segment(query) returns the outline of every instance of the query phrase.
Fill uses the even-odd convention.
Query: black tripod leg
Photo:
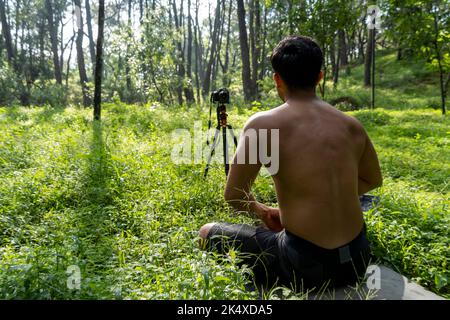
[[[227,127],[223,126],[225,127],[222,127],[223,146],[223,154],[224,158],[225,172],[226,176],[228,176],[229,168],[229,161],[228,152],[227,133]]]
[[[230,131],[231,135],[233,138],[234,144],[236,148],[237,146],[237,139],[234,133],[233,129],[231,125],[227,125],[227,127]]]
[[[205,179],[208,173],[208,172],[212,157],[214,155],[216,144],[217,146],[219,132],[220,130],[220,126],[217,126],[215,132],[215,133],[210,149],[210,154],[209,154],[207,162],[204,173],[204,177]]]

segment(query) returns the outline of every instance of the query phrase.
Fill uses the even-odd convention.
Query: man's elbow
[[[373,177],[370,179],[366,179],[359,177],[359,191],[360,195],[365,193],[382,186],[383,182],[383,179],[381,175],[377,177]]]
[[[380,173],[375,181],[374,186],[374,188],[377,188],[382,186],[383,184],[383,178],[381,174],[382,173]]]
[[[234,191],[227,188],[226,190],[225,188],[224,197],[225,201],[230,205],[233,206],[234,203],[235,205],[237,198],[238,200],[238,196],[237,192]]]
[[[231,200],[232,202],[233,197],[231,192],[227,189],[226,189],[224,193],[224,198],[227,203],[230,204]]]
[[[383,182],[383,181],[382,177],[375,179],[369,182],[371,183],[368,183],[368,187],[369,191],[373,190],[382,186]]]
[[[230,207],[231,207],[236,210],[245,210],[247,207],[249,202],[248,202],[246,198],[241,192],[235,191],[225,190],[224,195],[224,199]]]

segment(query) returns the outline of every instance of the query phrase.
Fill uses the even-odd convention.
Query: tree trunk
[[[96,65],[95,64],[96,57],[95,56],[95,44],[93,39],[92,20],[91,11],[89,1],[90,3],[90,0],[86,0],[85,2],[86,18],[87,27],[89,43],[89,48],[92,66]]]
[[[340,57],[339,61],[339,65],[340,67],[344,67],[347,66],[348,62],[348,53],[346,39],[345,32],[343,29],[339,29],[338,31],[339,51],[339,57]]]
[[[66,69],[65,80],[65,85],[67,91],[69,86],[68,83],[69,81],[70,65],[72,54],[73,45],[74,41],[74,35],[70,41],[71,42],[70,46],[69,55],[67,61]]]
[[[83,104],[85,107],[89,106],[91,102],[89,96],[87,82],[88,84],[88,80],[85,67],[85,63],[83,49],[83,22],[81,6],[81,0],[74,0],[75,8],[75,12],[77,28],[76,46],[77,54],[77,60],[80,80],[80,84],[82,89],[83,99]]]
[[[364,61],[365,57],[364,50],[364,37],[365,31],[364,33],[364,28],[360,28],[360,30],[358,30],[358,58],[360,61]]]
[[[192,45],[193,41],[192,30],[191,4],[191,0],[188,0],[188,25],[187,48],[187,66],[186,64],[187,72],[187,86],[185,89],[185,97],[188,104],[194,103],[195,102],[192,82]]]
[[[437,17],[437,13],[434,13],[433,18],[434,16],[434,32],[435,37],[433,42],[435,51],[436,51],[436,56],[438,63],[439,75],[440,79],[439,83],[440,83],[441,102],[442,114],[445,115],[446,113],[446,85],[444,81],[444,70],[442,64],[442,57],[440,49],[438,43],[439,31],[439,27]]]
[[[126,87],[127,91],[126,98],[126,102],[130,103],[131,102],[132,102],[131,96],[132,98],[132,84],[130,72],[131,72],[130,67],[130,47],[129,42],[131,41],[130,39],[132,35],[131,32],[132,25],[131,18],[131,12],[132,0],[128,0],[128,25],[127,33],[129,38],[126,47],[126,58],[125,67]]]
[[[199,75],[200,71],[199,69],[200,51],[197,36],[197,29],[196,31],[197,25],[194,29],[195,31],[194,35],[195,51],[195,61],[194,59],[195,65],[195,81],[196,87],[197,93],[196,91],[197,101],[200,101],[200,82]]]
[[[242,65],[242,78],[244,94],[244,98],[246,102],[252,101],[254,97],[254,92],[253,92],[251,75],[250,64],[249,49],[247,33],[245,17],[245,10],[243,0],[237,0],[237,8],[239,31],[240,49],[241,53]]]
[[[53,57],[53,61],[54,69],[55,79],[58,84],[62,84],[62,80],[61,67],[59,62],[58,49],[58,35],[57,37],[58,32],[57,27],[54,21],[54,16],[52,4],[52,0],[45,0],[46,11],[49,29]]]
[[[21,69],[17,60],[17,52],[13,45],[11,34],[10,24],[8,23],[6,6],[4,1],[0,0],[0,17],[2,25],[2,32],[5,42],[5,47],[6,45],[8,63],[17,75],[21,75]],[[18,89],[17,89],[20,101],[22,105],[28,106],[30,102],[29,99],[30,96],[29,91],[29,82],[26,82],[26,85],[24,85],[22,79],[18,79]]]
[[[177,56],[177,79],[178,77],[177,90],[178,104],[181,105],[183,104],[183,83],[185,72],[182,45],[180,40],[176,40]],[[177,31],[180,31],[180,22],[178,16],[176,4],[176,0],[172,0],[173,18],[173,19],[175,23],[175,27]]]
[[[327,44],[323,44],[323,54],[324,58],[323,77],[321,86],[319,83],[319,89],[323,100],[325,97],[326,85],[328,68],[327,57],[328,53],[328,49],[326,45]]]
[[[8,61],[13,68],[15,69],[15,54],[12,43],[10,27],[8,23],[6,13],[4,0],[0,0],[0,15],[2,26],[2,32],[5,42],[6,49],[7,53],[7,57]]]
[[[263,20],[263,24],[262,31],[263,29],[262,44],[261,63],[259,76],[257,80],[263,80],[265,74],[266,62],[266,49],[267,29],[267,10],[264,5],[263,8],[264,10],[263,15],[264,19]]]
[[[196,0],[195,9],[195,21],[194,32],[195,54],[195,77],[197,101],[200,101],[200,67],[201,53],[198,35],[198,20],[199,2],[200,1]]]
[[[141,25],[143,22],[143,10],[144,12],[143,0],[139,0],[139,21]]]
[[[105,13],[104,0],[99,0],[98,23],[98,31],[97,44],[96,55],[95,78],[94,106],[94,120],[101,120],[101,88],[103,65],[103,49],[104,27],[104,17]]]
[[[220,20],[219,33],[217,47],[211,75],[212,86],[215,88],[216,87],[216,83],[217,75],[219,71],[219,64],[221,64],[221,48],[222,46],[224,29],[225,15],[226,10],[225,9],[225,2],[226,1],[222,0],[221,7],[222,5],[221,12]]]
[[[261,27],[260,8],[259,0],[250,0],[250,36],[251,40],[252,70],[252,86],[255,97],[257,97],[258,93],[258,87],[257,82],[259,65],[260,47],[260,31]]]
[[[217,0],[217,3],[215,13],[214,28],[211,35],[211,48],[209,54],[209,59],[206,68],[203,84],[203,95],[204,97],[209,93],[211,80],[212,68],[217,50],[216,50],[218,43],[219,36],[220,20],[221,12],[220,14],[221,5],[220,0]]]
[[[369,29],[369,34],[366,46],[365,60],[364,67],[364,85],[366,86],[370,86],[371,84],[371,72],[372,58],[372,54],[373,48],[372,48],[374,33],[374,29]]]
[[[332,39],[332,40],[330,48],[330,59],[332,67],[333,86],[336,87],[338,82],[339,76],[339,66],[340,56],[340,52],[339,47],[337,51],[336,49],[335,42],[336,39]]]
[[[229,64],[229,53],[230,41],[231,21],[231,15],[233,4],[234,3],[230,1],[228,10],[227,27],[226,43],[225,52],[225,59],[224,64],[222,70],[223,78],[222,82],[224,87],[228,87],[230,84],[230,78],[228,74]]]
[[[332,38],[330,43],[329,56],[332,71],[332,75],[333,77],[336,68],[336,64],[335,47],[335,40],[336,39]]]
[[[40,19],[39,22],[38,36],[39,38],[39,73],[41,77],[45,75],[46,67],[45,47],[44,43],[45,31],[45,19]]]
[[[15,12],[15,26],[14,43],[14,50],[17,54],[18,50],[17,49],[18,41],[19,19],[19,15],[20,1],[16,1]],[[8,4],[8,1],[7,2]]]
[[[61,24],[61,27],[59,31],[59,39],[61,39],[59,42],[60,46],[59,53],[60,51],[59,58],[59,64],[61,72],[61,77],[63,77],[63,70],[64,54],[64,50],[65,50],[63,41],[64,37],[64,25],[61,17],[55,16],[55,18],[54,20],[56,24],[59,20]]]

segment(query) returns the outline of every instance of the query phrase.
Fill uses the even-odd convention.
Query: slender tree
[[[177,73],[177,85],[176,90],[177,92],[178,104],[183,105],[183,82],[185,74],[184,57],[181,39],[175,39],[175,43],[177,51],[176,53]],[[181,21],[178,15],[177,5],[176,4],[176,0],[172,0],[173,20],[175,24],[175,28],[177,31],[179,36],[181,32]]]
[[[84,37],[83,28],[83,20],[81,6],[81,0],[74,0],[77,30],[76,44],[77,56],[77,60],[79,73],[80,83],[82,89],[83,99],[83,105],[86,107],[90,105],[91,103],[89,96],[88,87],[88,80],[86,72],[84,56],[83,49],[83,35]]]
[[[132,0],[128,0],[128,11],[127,9],[128,14],[127,35],[126,53],[125,70],[126,86],[127,92],[125,101],[129,102],[133,101],[132,100],[132,82],[130,73],[131,73],[130,63],[131,57],[130,47],[130,43],[132,36]]]
[[[94,105],[94,120],[101,120],[101,87],[102,83],[103,61],[103,49],[104,31],[105,13],[105,9],[104,0],[99,0],[98,21],[98,31],[97,42],[96,55],[95,78]]]
[[[233,6],[233,2],[230,2],[229,5],[228,10],[227,25],[226,38],[225,55],[225,59],[224,63],[222,66],[223,81],[222,79],[223,86],[228,87],[230,84],[230,77],[228,73],[229,65],[230,38],[231,30],[231,15]]]
[[[260,40],[261,26],[260,7],[259,0],[250,0],[250,20],[249,24],[251,51],[251,69],[252,75],[251,77],[253,93],[256,97],[258,94],[258,88],[257,84],[259,64],[260,54],[260,46],[261,38]]]
[[[55,21],[54,16],[53,4],[51,0],[45,0],[46,11],[48,24],[48,29],[49,29],[53,59],[54,71],[55,79],[58,84],[62,84],[62,76],[60,63],[58,53],[58,21]]]
[[[339,52],[339,65],[342,67],[344,67],[348,65],[348,54],[346,38],[344,28],[343,30],[342,28],[338,30]]]
[[[92,20],[91,10],[90,5],[90,0],[85,0],[86,20],[87,29],[88,33],[89,45],[89,49],[92,66],[96,65],[95,64],[96,57],[95,56],[95,43],[93,39]]]
[[[368,38],[366,46],[366,50],[364,64],[364,85],[366,86],[370,86],[371,84],[371,76],[372,56],[372,51],[375,49],[372,47],[374,38],[374,29],[372,29],[374,28],[368,29]]]
[[[187,74],[186,82],[184,88],[185,97],[188,104],[191,104],[195,102],[192,81],[192,44],[193,40],[192,31],[191,3],[191,0],[188,0],[188,4],[187,21],[188,19],[187,28],[188,33],[187,36],[187,41],[185,41],[185,45],[188,47],[183,51],[187,51],[186,62],[186,76]]]
[[[217,51],[219,39],[220,26],[221,20],[220,22],[221,10],[221,1],[217,0],[214,18],[214,26],[211,33],[211,44],[209,53],[209,57],[206,68],[203,84],[203,97],[207,96],[210,90],[211,79],[213,63],[215,62]]]
[[[254,89],[252,86],[252,82],[250,64],[249,49],[246,24],[245,17],[245,11],[244,4],[243,0],[237,0],[237,10],[239,30],[239,36],[240,46],[242,65],[242,78],[244,93],[244,99],[248,102],[254,99]]]
[[[4,38],[4,43],[6,47],[7,54],[7,58],[10,65],[14,67],[15,61],[14,63],[15,53],[13,46],[11,35],[11,31],[6,14],[6,11],[5,4],[4,0],[0,0],[0,15],[2,27],[2,34]]]

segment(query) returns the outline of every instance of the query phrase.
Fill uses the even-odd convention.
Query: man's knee
[[[199,235],[201,238],[206,239],[208,235],[210,230],[216,223],[207,223],[201,227],[199,231]]]

